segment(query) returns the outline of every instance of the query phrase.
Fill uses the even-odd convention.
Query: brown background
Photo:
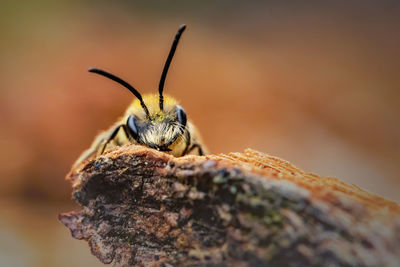
[[[132,99],[128,90],[85,71],[94,66],[106,69],[126,79],[143,93],[155,92],[163,65],[177,27],[185,22],[188,26],[173,62],[166,84],[166,92],[180,100],[190,119],[195,122],[212,153],[242,151],[248,147],[283,158],[306,170],[325,176],[334,176],[395,201],[400,202],[400,153],[399,99],[400,93],[400,5],[395,1],[361,1],[289,3],[268,3],[264,1],[176,1],[172,3],[149,1],[18,1],[4,1],[0,13],[0,209],[0,266],[100,266],[84,242],[71,239],[67,229],[57,221],[57,213],[74,208],[70,196],[70,185],[63,179],[74,160],[100,130],[108,127],[121,114]]]

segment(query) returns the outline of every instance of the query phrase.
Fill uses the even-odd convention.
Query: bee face
[[[101,155],[106,149],[108,145],[123,145],[129,143],[141,144],[176,156],[182,156],[190,153],[197,148],[198,154],[203,156],[204,152],[194,124],[187,120],[186,113],[174,98],[168,96],[164,96],[163,92],[166,76],[180,38],[186,26],[182,25],[176,34],[162,72],[158,88],[158,95],[146,95],[142,96],[132,85],[118,77],[106,71],[95,68],[90,68],[89,72],[98,74],[116,82],[128,89],[136,98],[128,108],[124,116],[114,125],[108,130],[100,134],[93,143],[91,148],[84,152],[75,164],[76,165],[82,161],[96,155]]]
[[[162,151],[171,151],[171,147],[177,142],[185,141],[188,131],[186,126],[187,120],[186,114],[181,106],[177,105],[172,107],[166,107],[165,110],[158,112],[147,117],[131,114],[128,118],[126,123],[129,135],[138,143]]]

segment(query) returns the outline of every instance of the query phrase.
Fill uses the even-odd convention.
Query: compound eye
[[[127,120],[127,127],[130,135],[136,140],[138,140],[138,132],[136,124],[136,119],[134,115],[130,115]]]
[[[186,126],[187,121],[187,117],[186,114],[181,106],[178,105],[177,107],[176,105],[177,119],[181,125]]]

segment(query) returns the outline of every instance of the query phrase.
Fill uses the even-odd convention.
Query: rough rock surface
[[[326,178],[305,172],[282,160],[251,150],[240,153],[175,158],[164,153],[138,146],[131,145],[116,149],[94,160],[85,163],[71,171],[67,177],[73,184],[73,198],[82,206],[82,210],[60,214],[59,220],[69,228],[74,238],[87,240],[92,252],[102,263],[120,266],[400,266],[400,207],[395,203],[371,194],[353,185],[348,185],[335,178]]]

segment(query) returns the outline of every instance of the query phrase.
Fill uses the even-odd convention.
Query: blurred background
[[[99,131],[110,126],[125,109],[133,98],[127,90],[103,78],[87,73],[88,67],[104,68],[129,81],[143,93],[156,92],[162,68],[176,30],[183,22],[188,25],[174,59],[167,79],[165,92],[180,100],[190,119],[195,122],[212,153],[240,152],[249,147],[288,160],[300,168],[324,176],[333,176],[400,203],[400,120],[400,5],[398,1],[307,1],[217,1],[76,1],[20,1],[2,0],[0,16],[0,266],[102,266],[90,253],[86,242],[72,239],[67,228],[58,222],[56,214],[78,208],[70,199],[70,184],[63,180],[71,165]]]

